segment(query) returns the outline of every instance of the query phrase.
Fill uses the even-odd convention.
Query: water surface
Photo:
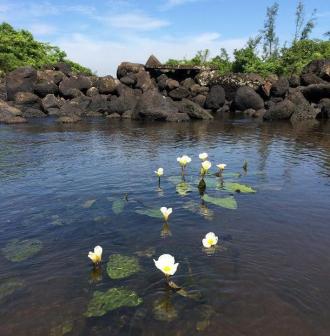
[[[42,241],[42,249],[31,257],[19,262],[12,262],[0,253],[0,285],[14,279],[20,283],[14,291],[0,298],[0,335],[98,335],[212,335],[323,336],[330,335],[330,123],[294,127],[287,123],[260,123],[256,121],[239,119],[176,124],[170,123],[141,123],[129,121],[113,121],[106,123],[96,120],[70,125],[59,125],[50,120],[36,121],[26,125],[0,126],[0,246],[1,250],[14,239],[36,239]],[[213,163],[227,162],[227,172],[242,174],[234,181],[252,186],[258,192],[249,194],[233,193],[238,205],[236,211],[209,204],[200,209],[201,200],[196,187],[199,164],[198,154],[205,150]],[[139,307],[117,309],[101,317],[85,318],[84,314],[94,291],[102,291],[122,286],[132,289],[144,300]],[[164,253],[173,254],[180,264],[173,280],[191,293],[197,293],[198,298],[182,297],[168,288],[152,260]],[[106,274],[107,257],[116,253],[138,257],[142,271],[122,280],[113,280]],[[167,178],[181,174],[175,158],[184,153],[193,159],[187,170],[187,180],[192,182],[192,192],[184,196],[177,193],[175,185]],[[174,208],[169,224],[170,236],[164,237],[162,220],[137,214],[136,210],[145,206],[156,208],[166,206]],[[86,253],[98,244],[105,248],[101,274],[94,275]],[[221,243],[213,255],[209,255],[202,249],[201,240],[209,230],[219,235]],[[122,213],[114,214],[111,203],[127,194],[128,200]],[[164,166],[165,174],[159,190],[153,171]],[[207,189],[207,194],[220,196],[222,191]],[[244,159],[249,163],[246,175],[241,169]],[[224,180],[234,179],[230,174]]]

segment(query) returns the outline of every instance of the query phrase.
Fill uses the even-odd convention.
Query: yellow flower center
[[[210,245],[214,245],[214,240],[212,239],[208,239],[208,244]]]
[[[165,273],[167,273],[171,271],[171,267],[169,266],[165,266],[163,269]]]

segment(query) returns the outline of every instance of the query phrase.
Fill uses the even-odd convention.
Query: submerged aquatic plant
[[[210,232],[205,235],[206,236],[202,239],[202,243],[205,248],[209,248],[216,245],[218,242],[218,237],[212,232]]]
[[[167,278],[170,276],[174,275],[176,273],[179,263],[175,263],[175,259],[172,255],[168,254],[162,254],[158,259],[158,260],[153,259],[154,262],[156,267],[162,272],[164,273]]]
[[[95,247],[94,248],[94,252],[90,251],[88,254],[88,258],[90,258],[94,264],[94,265],[98,265],[101,261],[102,260],[102,256],[103,250],[101,246],[97,246]]]
[[[199,159],[203,161],[207,160],[208,156],[208,154],[204,152],[204,153],[199,154]]]
[[[165,222],[167,222],[169,217],[172,213],[173,212],[172,209],[173,208],[161,207],[160,210],[164,218]]]

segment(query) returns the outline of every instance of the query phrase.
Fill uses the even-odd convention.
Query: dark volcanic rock
[[[328,84],[313,84],[306,87],[302,87],[301,90],[306,99],[310,101],[317,102],[324,98],[330,98],[330,83]]]
[[[65,74],[64,73],[60,71],[50,70],[46,70],[40,71],[41,70],[37,71],[37,81],[43,81],[52,82],[56,84],[57,85],[65,78]]]
[[[299,86],[300,86],[300,77],[297,75],[292,75],[289,79],[288,78],[290,87],[295,88]]]
[[[136,77],[133,73],[133,75],[127,75],[121,78],[120,81],[121,82],[126,85],[131,86],[135,85],[136,81]]]
[[[173,79],[167,79],[166,82],[166,88],[169,90],[173,90],[179,87],[180,87],[180,85],[178,81]]]
[[[21,67],[7,74],[6,78],[6,82],[7,100],[13,100],[16,93],[19,92],[33,92],[35,84],[37,80],[37,71],[30,67]]]
[[[135,87],[142,90],[142,92],[146,92],[147,91],[153,87],[153,83],[150,76],[149,72],[145,71],[141,71],[137,73],[136,76],[137,81]]]
[[[48,110],[52,108],[56,108],[59,109],[61,105],[60,99],[54,96],[56,95],[53,94],[49,94],[41,100],[41,105],[44,111],[48,112]]]
[[[86,76],[80,75],[78,76],[73,76],[69,78],[66,78],[60,83],[59,88],[60,93],[65,97],[70,98],[78,97],[77,96],[77,91],[74,90],[82,91],[86,91],[90,88],[92,87],[92,83],[90,79]]]
[[[70,64],[63,62],[59,62],[54,65],[54,69],[60,71],[66,75],[69,75],[71,72],[72,71],[71,66]]]
[[[136,63],[124,62],[123,62],[118,66],[117,71],[117,78],[120,79],[125,76],[129,73],[137,73],[145,69],[144,65]]]
[[[173,102],[170,98],[162,96],[158,91],[154,89],[144,93],[140,98],[134,110],[133,115],[134,119],[144,118],[154,120],[166,120],[171,114],[175,114],[179,112],[177,105]]]
[[[189,96],[189,92],[186,88],[182,87],[179,87],[169,92],[169,96],[175,100],[181,100]]]
[[[270,91],[271,95],[275,97],[284,97],[287,92],[288,92],[289,88],[289,82],[287,78],[286,77],[282,77],[277,80],[277,81],[273,83]]]
[[[80,108],[81,110],[85,111],[90,108],[89,107],[91,104],[92,99],[93,98],[82,95],[82,96],[77,97],[71,100],[70,104],[74,104]]]
[[[111,76],[106,76],[98,78],[97,87],[99,91],[100,94],[109,94],[114,93],[118,84],[116,80]]]
[[[326,118],[330,118],[330,100],[329,98],[325,98],[320,101],[319,106],[321,109],[321,117]]]
[[[209,93],[208,94],[206,99],[205,106],[208,109],[217,110],[224,105],[225,101],[225,92],[222,86],[218,85],[214,85],[216,86],[212,86]]]
[[[147,61],[145,65],[146,68],[149,68],[158,67],[162,65],[160,61],[153,55],[151,55]]]
[[[313,73],[306,73],[301,75],[301,82],[306,86],[313,84],[326,84],[327,82],[319,77]]]
[[[275,120],[286,119],[290,119],[291,115],[295,112],[295,105],[290,100],[286,99],[282,101],[273,105],[269,108],[264,115],[264,119],[267,120]]]
[[[88,110],[94,112],[105,113],[109,111],[109,103],[107,100],[107,96],[103,95],[98,95],[91,97],[91,101],[88,107]]]
[[[166,121],[171,122],[180,122],[189,121],[190,119],[189,115],[188,115],[185,113],[172,113],[174,114],[170,114],[166,119]]]
[[[187,78],[181,82],[181,85],[185,88],[189,90],[190,90],[191,87],[197,83],[191,78],[189,77]]]
[[[26,119],[22,117],[22,111],[15,107],[11,106],[6,102],[2,100],[0,100],[0,123],[12,124],[17,123],[26,123],[27,121]]]
[[[133,111],[138,101],[138,97],[134,94],[126,93],[117,98],[112,99],[109,103],[109,108],[110,112],[121,114],[122,114],[129,110]]]
[[[203,86],[198,85],[200,84],[195,84],[190,87],[190,90],[193,96],[201,94],[206,95],[207,95],[209,91],[209,87]]]
[[[310,105],[301,92],[297,89],[291,89],[289,93],[287,98],[296,106],[295,110],[290,119],[291,121],[304,120],[311,119],[315,119],[317,115],[320,111],[318,111]]]
[[[330,58],[327,59],[317,60],[312,61],[307,65],[304,68],[302,72],[304,74],[308,73],[312,73],[321,78],[327,81],[330,81]]]
[[[34,91],[37,95],[41,97],[45,97],[48,94],[58,94],[59,90],[58,86],[53,82],[51,81],[41,80],[43,81],[39,81],[35,84]]]
[[[26,118],[46,117],[47,116],[44,112],[39,109],[31,107],[28,107],[22,110],[22,116]]]
[[[213,116],[206,110],[201,107],[197,104],[187,99],[183,99],[182,101],[177,103],[179,108],[180,113],[186,113],[190,118],[195,119],[199,119],[208,120],[213,119]]]
[[[36,106],[34,105],[40,106],[40,98],[36,95],[31,92],[17,92],[14,97],[14,100],[16,104],[28,106]]]
[[[166,88],[167,84],[168,77],[164,74],[161,75],[157,77],[157,83],[160,91],[164,90]]]
[[[192,101],[199,105],[199,106],[204,107],[206,99],[206,96],[200,94],[192,98]]]
[[[99,94],[99,89],[98,91],[97,87],[94,87],[94,86],[90,88],[86,91],[86,96],[91,97],[95,96]]]
[[[243,111],[250,108],[257,110],[261,109],[264,107],[264,103],[262,99],[251,87],[247,86],[242,86],[237,90],[234,101],[234,105],[235,109],[242,111]]]

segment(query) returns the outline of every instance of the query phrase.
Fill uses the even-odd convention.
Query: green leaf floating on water
[[[139,209],[135,210],[135,212],[141,215],[145,215],[149,217],[156,218],[163,218],[163,216],[160,211],[160,207],[159,210],[157,207],[156,209],[152,208],[146,208],[142,209]]]
[[[104,315],[108,312],[122,307],[135,307],[141,304],[144,301],[133,291],[124,287],[119,287],[117,288],[112,288],[105,292],[97,291],[94,292],[91,301],[89,302],[87,310],[84,315],[87,317],[99,317]]]
[[[185,196],[192,191],[192,187],[187,183],[185,182],[181,182],[176,185],[176,192],[181,196]]]
[[[18,262],[22,261],[31,257],[41,250],[43,245],[41,241],[36,239],[28,239],[24,240],[14,239],[7,244],[5,248],[1,249],[5,257],[9,260],[13,262]]]
[[[232,196],[222,198],[220,197],[212,197],[206,194],[204,194],[204,195],[202,198],[204,201],[224,208],[231,209],[237,209],[237,203],[234,197]]]
[[[5,281],[0,283],[0,302],[5,298],[24,286],[24,282],[17,279],[9,279]]]
[[[126,256],[118,254],[114,254],[109,257],[109,260],[107,264],[107,272],[108,274],[111,279],[121,279],[126,278],[130,276],[135,273],[139,272],[141,270],[139,262],[137,257],[131,256]]]
[[[112,210],[114,213],[114,214],[118,215],[123,212],[126,202],[124,199],[115,199],[117,200],[113,201],[112,206]]]
[[[231,182],[225,182],[224,184],[224,188],[229,191],[233,192],[250,193],[254,193],[257,191],[251,187],[247,185]]]

